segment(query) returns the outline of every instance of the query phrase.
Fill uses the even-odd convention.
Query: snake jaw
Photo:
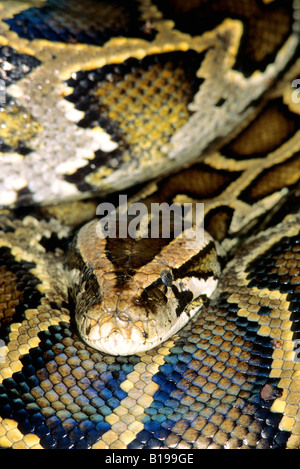
[[[146,335],[144,331],[144,324],[142,321],[132,322],[125,313],[122,312],[117,314],[103,314],[99,321],[86,317],[78,326],[80,333],[85,342],[102,352],[112,355],[129,355],[150,349],[146,344]]]

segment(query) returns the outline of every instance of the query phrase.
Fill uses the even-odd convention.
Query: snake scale
[[[300,313],[300,227],[299,204],[300,145],[299,43],[300,0],[180,0],[168,1],[152,0],[23,1],[3,0],[0,5],[0,346],[0,447],[19,449],[173,449],[300,448],[300,355],[299,351]],[[122,238],[98,240],[87,227],[102,202],[115,204],[120,193],[148,205],[154,202],[204,204],[204,226],[208,237],[199,250],[187,256],[184,246],[173,239]],[[189,319],[181,329],[172,331],[169,337],[163,336],[152,348],[132,352],[124,338],[131,336],[150,340],[155,323],[162,327],[164,311]],[[99,333],[119,330],[108,353],[98,348]],[[102,327],[93,312],[106,303]],[[72,292],[66,278],[66,269],[75,279]],[[146,327],[139,315],[141,308],[146,311]]]

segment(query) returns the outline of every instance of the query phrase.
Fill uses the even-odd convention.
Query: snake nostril
[[[130,321],[129,317],[124,313],[119,313],[117,317],[117,320],[121,323],[123,323],[128,324]]]

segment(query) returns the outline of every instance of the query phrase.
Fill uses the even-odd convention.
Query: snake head
[[[75,304],[75,318],[78,330],[83,340],[94,348],[112,355],[129,355],[146,351],[157,346],[172,336],[180,329],[199,311],[204,299],[211,296],[217,286],[218,276],[220,272],[215,245],[211,238],[205,234],[202,244],[196,249],[185,249],[185,240],[181,238],[160,244],[154,239],[155,249],[148,238],[146,244],[142,241],[123,239],[109,240],[96,237],[96,219],[81,228],[74,240],[68,255],[67,264],[69,275],[69,282]]]

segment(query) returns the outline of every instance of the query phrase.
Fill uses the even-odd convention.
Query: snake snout
[[[122,312],[115,313],[111,312],[108,314],[104,315],[98,320],[87,317],[78,325],[79,331],[84,341],[97,350],[114,355],[129,355],[141,351],[141,348],[145,347],[145,334],[142,323],[141,321],[133,322],[126,313]]]

